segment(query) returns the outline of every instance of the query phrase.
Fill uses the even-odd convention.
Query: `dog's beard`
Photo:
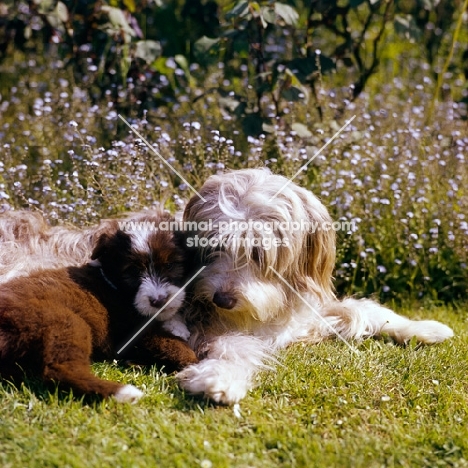
[[[239,330],[251,330],[264,323],[281,323],[289,297],[280,281],[266,280],[259,267],[253,262],[235,263],[230,255],[218,253],[203,271],[195,286],[194,297],[198,301],[212,305],[222,320]],[[229,309],[215,304],[215,295],[221,293],[233,298],[234,304]]]
[[[185,292],[179,292],[180,288],[163,280],[146,276],[142,280],[134,301],[134,305],[141,315],[152,317],[157,314],[156,319],[160,321],[168,320],[173,317],[183,304]],[[153,304],[158,301],[161,303],[153,306]],[[163,308],[162,312],[158,312]]]
[[[217,313],[221,321],[231,328],[245,332],[265,330],[270,326],[276,327],[286,324],[297,307],[300,294],[316,292],[316,297],[321,297],[323,290],[305,271],[307,259],[307,232],[301,230],[264,232],[247,230],[241,231],[228,231],[220,232],[216,230],[204,233],[205,237],[221,240],[222,251],[204,251],[208,264],[197,281],[195,288],[195,299],[201,302],[210,304]],[[215,297],[220,294],[230,297],[235,304],[224,308]],[[312,302],[316,304],[315,297]]]

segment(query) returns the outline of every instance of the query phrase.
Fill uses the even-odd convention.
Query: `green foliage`
[[[151,110],[165,102],[176,103],[176,96],[184,95],[192,99],[193,87],[200,84],[189,71],[191,66],[207,67],[218,62],[224,64],[221,73],[227,83],[218,96],[221,102],[223,91],[239,92],[235,85],[240,70],[245,70],[247,86],[240,95],[235,116],[247,134],[257,135],[277,119],[285,119],[284,112],[291,102],[301,102],[315,108],[315,118],[323,118],[323,107],[318,96],[322,75],[338,71],[348,76],[344,84],[349,90],[349,100],[355,100],[365,89],[368,82],[378,69],[382,57],[385,37],[393,31],[406,40],[420,42],[425,49],[427,60],[436,75],[437,65],[436,60],[446,34],[450,34],[455,12],[461,8],[461,0],[414,0],[410,2],[393,0],[360,0],[332,1],[312,0],[308,5],[302,2],[256,1],[241,0],[233,4],[211,0],[125,1],[121,0],[80,2],[49,0],[36,0],[27,2],[5,2],[0,11],[0,57],[8,57],[16,49],[47,53],[51,43],[57,45],[59,54],[73,71],[75,81],[84,83],[94,101],[104,98],[112,100],[122,112],[129,114],[132,110],[141,116],[144,110]],[[178,67],[176,57],[184,57],[186,67]],[[344,101],[336,113],[343,113],[347,105]]]

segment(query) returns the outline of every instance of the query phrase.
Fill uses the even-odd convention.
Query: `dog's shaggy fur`
[[[454,332],[448,327],[436,321],[413,321],[401,316],[371,300],[358,300],[350,298],[339,301],[335,298],[332,283],[332,273],[335,262],[335,234],[333,230],[319,229],[325,223],[331,223],[331,219],[325,207],[312,193],[265,169],[247,169],[210,177],[199,191],[205,201],[195,195],[189,202],[184,213],[184,222],[198,224],[197,235],[220,243],[219,247],[203,249],[208,265],[195,284],[192,304],[187,312],[191,330],[190,344],[197,353],[202,362],[188,367],[177,375],[182,387],[192,394],[201,394],[216,402],[227,404],[237,403],[253,385],[257,371],[273,361],[276,350],[299,340],[315,342],[337,335],[346,340],[388,334],[399,343],[404,343],[414,336],[422,343],[438,343],[452,336]],[[315,232],[304,229],[293,229],[291,222],[319,223]],[[261,223],[272,225],[279,222],[275,230],[263,229]],[[244,224],[229,225],[231,221]]]
[[[6,212],[0,215],[0,284],[12,278],[26,275],[30,272],[40,269],[74,266],[82,265],[90,256],[93,248],[101,234],[105,232],[114,225],[114,221],[102,221],[98,226],[82,229],[63,226],[50,227],[40,213],[23,210]]]
[[[81,394],[96,394],[106,397],[113,395],[118,401],[136,401],[142,394],[137,388],[97,378],[91,372],[90,359],[114,358],[117,352],[153,315],[158,314],[153,322],[118,356],[142,363],[159,363],[171,370],[179,370],[198,361],[194,353],[180,336],[188,339],[188,332],[178,313],[184,299],[184,291],[179,291],[185,280],[185,249],[174,232],[143,232],[127,233],[120,230],[116,223],[108,223],[106,232],[100,234],[89,263],[83,266],[33,272],[27,276],[15,278],[0,286],[0,374],[5,377],[16,376],[18,367],[35,371],[45,380],[64,384]],[[44,244],[46,251],[53,244]],[[157,219],[167,219],[166,214]],[[65,251],[64,258],[71,259]]]

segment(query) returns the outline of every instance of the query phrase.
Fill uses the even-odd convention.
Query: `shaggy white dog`
[[[201,198],[195,195],[187,205],[184,215],[185,227],[196,229],[188,238],[189,245],[200,248],[208,264],[194,286],[193,299],[187,314],[191,334],[190,343],[202,362],[185,368],[177,377],[182,387],[191,393],[203,395],[218,403],[233,404],[242,399],[253,385],[256,372],[273,362],[277,350],[297,341],[317,342],[326,338],[337,336],[345,340],[388,334],[400,344],[414,337],[426,344],[438,343],[454,335],[450,328],[436,321],[414,321],[401,316],[371,300],[345,299],[339,302],[333,293],[332,274],[335,262],[335,234],[331,227],[331,219],[325,207],[312,193],[265,169],[247,169],[210,177],[200,190]]]

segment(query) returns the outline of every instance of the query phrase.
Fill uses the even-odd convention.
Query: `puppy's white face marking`
[[[128,233],[131,239],[132,247],[135,251],[141,252],[142,254],[146,254],[151,255],[151,249],[148,240],[150,235],[153,231],[145,230],[133,230]]]
[[[135,298],[134,305],[141,314],[145,316],[153,316],[157,313],[157,321],[163,321],[173,317],[178,310],[182,306],[185,295],[185,292],[181,292],[173,299],[172,299],[175,294],[180,291],[180,288],[158,278],[150,276],[146,276],[142,278],[141,283]],[[166,304],[168,304],[161,313],[158,313]]]
[[[100,259],[93,259],[95,260],[91,260],[87,263],[91,266],[96,267],[101,267],[102,265],[100,261],[98,260]]]
[[[128,294],[132,294],[134,306],[141,315],[149,317],[155,317],[159,321],[170,319],[182,305],[186,294],[180,291],[184,276],[184,249],[178,246],[176,237],[173,233],[168,231],[156,230],[158,220],[145,215],[137,217],[128,221],[131,230],[126,229],[116,234],[116,238],[110,238],[108,247],[104,244],[102,258],[92,261],[93,266],[103,265],[110,280]],[[169,215],[163,215],[161,219],[170,219]]]

